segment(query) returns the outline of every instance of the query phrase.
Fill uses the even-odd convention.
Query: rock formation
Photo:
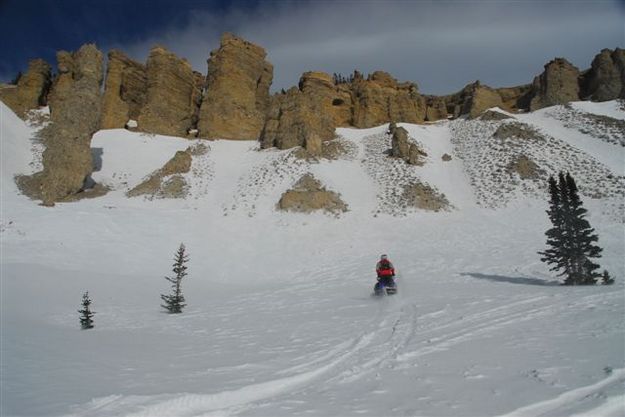
[[[220,48],[212,52],[208,62],[208,69],[206,91],[201,104],[198,127],[200,137],[205,138],[250,139],[255,140],[259,138],[263,126],[270,101],[269,96],[269,89],[273,76],[273,66],[265,60],[266,54],[265,50],[261,47],[230,34],[226,33],[222,36]]]
[[[304,146],[308,142],[316,140],[326,141],[334,138],[335,125],[333,116],[324,111],[323,104],[315,95],[311,95],[311,89],[304,90],[293,87],[284,94],[276,95],[272,100],[270,108],[265,125],[260,135],[262,148],[268,148],[274,146],[280,149],[287,149],[297,146]],[[306,83],[300,80],[301,89]]]
[[[186,136],[189,130],[194,127],[194,117],[197,113],[197,108],[201,95],[196,83],[196,76],[188,62],[162,47],[157,46],[152,48],[146,64],[147,82],[147,87],[145,103],[138,118],[138,126],[139,130],[151,133],[176,136]]]
[[[123,128],[129,120],[137,120],[146,101],[147,83],[147,75],[145,66],[132,60],[120,51],[113,50],[108,53],[108,63],[104,95],[103,99],[101,125],[101,129]]]
[[[330,213],[337,214],[347,211],[347,205],[341,200],[340,195],[335,192],[326,190],[321,183],[310,174],[304,174],[292,188],[283,194],[278,204],[279,210],[307,213],[322,210]]]
[[[399,83],[387,73],[379,71],[372,74],[365,80],[360,73],[355,72],[351,83],[334,84],[332,77],[328,74],[320,72],[306,72],[301,76],[298,88],[293,88],[282,94],[274,95],[261,136],[261,141],[264,148],[275,146],[282,149],[305,145],[310,135],[319,137],[323,142],[334,138],[334,128],[341,126],[353,126],[361,128],[376,126],[391,121],[419,123],[424,121],[426,109],[425,98],[420,95],[414,83]]]
[[[501,96],[493,89],[480,83],[480,80],[466,86],[459,92],[453,95],[444,97],[448,107],[450,108],[454,117],[458,117],[462,115],[467,115],[471,118],[475,118],[488,109],[494,107],[503,107],[503,102]]]
[[[50,205],[82,190],[92,171],[92,160],[90,147],[91,137],[99,128],[101,98],[100,97],[100,88],[103,77],[103,54],[92,44],[82,46],[76,53],[60,51],[57,55],[59,73],[48,96],[51,118],[51,123],[42,133],[46,147],[43,156],[43,170],[30,177],[22,177],[19,181],[22,190],[32,197],[42,199],[44,204]]]
[[[392,130],[392,149],[391,153],[393,157],[399,158],[404,160],[411,165],[423,165],[424,163],[423,157],[428,155],[420,149],[417,144],[409,140],[408,133],[403,127],[396,127],[388,130]]]
[[[531,111],[537,110],[541,108],[569,102],[579,100],[580,94],[579,81],[580,73],[578,69],[563,58],[556,58],[545,65],[543,73],[534,79],[532,87],[532,97],[529,107]]]
[[[328,73],[312,71],[304,73],[300,79],[299,86],[300,90],[308,97],[310,101],[316,104],[319,109],[330,116],[333,120],[333,125],[337,127],[340,126],[344,127],[352,125],[352,98],[349,84],[343,83],[335,85],[333,79]]]
[[[515,112],[519,110],[528,110],[531,98],[532,84],[526,84],[521,86],[498,88],[494,89],[499,95],[501,97],[503,109],[511,112]]]
[[[536,130],[531,126],[527,124],[523,123],[516,122],[502,123],[493,134],[493,137],[502,140],[511,139],[532,140],[536,139],[541,140],[545,140],[541,133]]]
[[[625,98],[625,50],[617,48],[613,51],[608,49],[604,49],[593,59],[590,70],[584,75],[584,90],[582,95],[589,98],[594,101],[606,101],[621,98]]]
[[[47,96],[51,83],[51,68],[44,60],[40,59],[30,60],[27,72],[20,77],[16,86],[4,86],[4,88],[0,88],[0,99],[20,117],[23,118],[28,111],[46,105]]]
[[[512,117],[498,111],[488,110],[484,112],[479,116],[479,120],[486,121],[500,121],[508,119],[512,119]]]
[[[425,120],[426,110],[425,98],[419,94],[415,83],[399,83],[387,73],[380,71],[376,71],[365,80],[356,73],[351,87],[354,106],[353,113],[353,126],[360,128],[368,128],[392,121],[412,123],[421,123]]]
[[[525,155],[521,155],[509,163],[507,167],[507,172],[518,174],[520,178],[524,180],[529,179],[539,179],[544,172],[540,169],[536,163],[530,159]]]
[[[440,120],[444,120],[448,118],[447,107],[445,101],[442,97],[430,96],[426,98],[426,115],[425,120],[430,122]]]
[[[153,173],[145,180],[134,188],[127,192],[127,197],[134,197],[142,195],[146,195],[151,198],[155,197],[162,198],[181,198],[185,196],[185,191],[188,187],[186,181],[180,174],[189,172],[191,167],[193,148],[188,148],[184,151],[179,151],[161,168]]]
[[[433,188],[428,185],[417,182],[412,184],[403,186],[402,199],[410,206],[425,210],[434,211],[436,212],[449,209],[450,205],[445,195],[438,192]]]

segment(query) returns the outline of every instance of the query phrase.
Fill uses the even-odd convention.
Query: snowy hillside
[[[176,151],[195,145],[196,141],[117,130],[100,131],[93,137],[94,180],[111,188],[101,197],[43,207],[19,194],[12,177],[37,169],[35,133],[0,102],[1,188],[0,193],[1,305],[0,416],[343,416],[354,415],[485,416],[621,416],[625,414],[625,249],[623,204],[625,197],[623,130],[618,130],[625,113],[619,102],[579,103],[497,120],[458,120],[427,125],[402,125],[427,154],[424,166],[411,166],[383,154],[391,145],[385,126],[365,130],[337,129],[339,154],[335,160],[299,160],[295,151],[259,150],[256,142],[210,141],[206,153],[194,155],[190,172],[183,175],[189,186],[187,198],[127,197],[126,193],[169,160]],[[575,176],[604,251],[599,263],[617,279],[613,286],[563,287],[539,260],[547,227],[545,178],[563,168]],[[350,209],[341,215],[284,213],[275,209],[280,196],[308,171],[342,198]],[[182,241],[190,254],[189,275],[182,284],[188,306],[180,316],[164,314],[159,295],[169,291],[172,256]],[[393,297],[371,298],[375,263],[386,252],[398,269],[399,293]],[[402,191],[415,181],[447,199],[449,206],[437,212],[412,207]],[[76,311],[87,289],[93,300],[96,328],[81,332]],[[537,165],[528,175],[514,165],[523,157]],[[540,135],[525,139],[507,135],[509,123],[516,132],[531,131]]]

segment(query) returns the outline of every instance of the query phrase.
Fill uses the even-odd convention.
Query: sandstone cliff
[[[24,118],[26,112],[46,104],[47,96],[51,83],[51,68],[44,60],[40,59],[30,60],[27,72],[20,77],[16,86],[6,86],[0,89],[0,99],[20,117]]]
[[[208,62],[207,84],[206,91],[201,104],[198,127],[200,137],[205,138],[250,139],[255,140],[259,138],[270,102],[269,91],[273,76],[273,66],[265,60],[266,54],[264,49],[231,34],[227,33],[222,36],[220,48],[212,52]]]
[[[162,47],[157,46],[151,49],[146,65],[147,85],[145,103],[138,118],[138,126],[139,130],[152,133],[176,136],[186,136],[189,130],[194,127],[194,117],[196,113],[196,109],[201,93],[197,88],[195,75],[188,61],[179,57]]]
[[[354,104],[353,117],[353,126],[360,128],[366,128],[376,126],[391,121],[413,123],[421,123],[425,120],[426,110],[425,98],[419,94],[415,83],[399,83],[386,72],[376,71],[365,80],[360,77],[355,77],[352,86],[352,95]]]
[[[314,86],[321,84],[316,83],[312,84],[306,80],[312,73],[307,73],[300,79],[299,88],[292,87],[284,94],[280,94],[273,97],[264,127],[260,136],[262,148],[275,147],[286,149],[298,146],[304,146],[308,143],[308,147],[315,147],[316,142],[329,140],[333,138],[336,125],[333,113],[329,113],[324,99],[325,95],[323,86],[320,93]]]
[[[621,98],[625,98],[625,50],[617,48],[614,50],[604,49],[596,56],[592,62],[591,67],[584,76],[584,83],[582,95],[594,101],[606,101]]]
[[[106,85],[103,99],[101,125],[101,129],[123,128],[130,119],[137,120],[146,101],[147,83],[147,73],[144,65],[134,61],[118,50],[111,50],[108,55],[108,63],[106,79]]]
[[[528,109],[532,111],[545,107],[580,100],[580,95],[579,80],[580,74],[579,70],[565,59],[561,58],[556,58],[545,65],[544,72],[534,79],[532,87],[532,98]]]
[[[83,45],[76,53],[62,51],[57,54],[59,72],[48,98],[49,102],[51,123],[42,133],[46,148],[43,154],[43,171],[28,177],[23,177],[18,181],[24,192],[34,198],[40,198],[44,204],[49,205],[82,191],[92,171],[92,162],[90,144],[92,135],[99,129],[100,111],[100,88],[103,77],[103,55],[94,44]]]

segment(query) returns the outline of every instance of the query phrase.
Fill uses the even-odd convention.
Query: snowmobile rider
[[[395,285],[393,277],[395,276],[395,272],[394,267],[387,255],[383,254],[380,259],[376,265],[376,270],[378,283],[376,284],[376,288],[382,285],[387,287],[391,287]]]

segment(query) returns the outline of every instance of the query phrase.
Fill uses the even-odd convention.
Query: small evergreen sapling
[[[546,232],[548,249],[539,253],[542,261],[552,265],[551,271],[560,271],[560,275],[565,276],[564,285],[594,285],[600,275],[596,270],[600,267],[590,259],[601,257],[602,249],[594,243],[598,241],[598,237],[586,218],[587,211],[583,206],[575,181],[570,174],[559,173],[557,182],[553,177],[549,177],[550,208],[546,210],[553,227]]]
[[[172,284],[172,295],[165,295],[161,294],[161,297],[164,302],[161,306],[167,310],[170,314],[181,313],[183,308],[186,306],[184,297],[181,288],[181,281],[187,274],[187,268],[186,263],[189,259],[185,252],[185,247],[182,242],[174,258],[174,262],[172,270],[175,274],[172,278],[167,276],[164,278]]]
[[[90,311],[90,306],[92,302],[89,297],[88,292],[83,293],[82,303],[83,309],[77,311],[80,313],[80,322],[82,330],[89,329],[94,327],[93,319],[95,312]]]
[[[614,284],[615,281],[614,280],[609,274],[607,270],[604,270],[602,276],[602,284],[605,285],[610,285]]]

